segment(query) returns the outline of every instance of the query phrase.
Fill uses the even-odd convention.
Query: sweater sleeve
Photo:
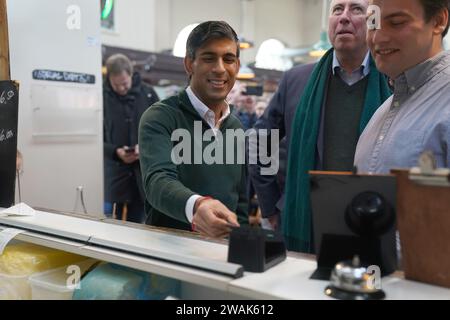
[[[152,207],[172,218],[181,221],[185,223],[189,223],[185,215],[185,206],[188,199],[195,193],[183,185],[178,179],[178,175],[177,166],[171,161],[171,154],[173,146],[171,139],[171,134],[176,128],[176,121],[173,115],[168,111],[169,107],[157,102],[153,107],[148,109],[143,115],[140,122],[139,131],[140,158],[144,189],[146,198]]]

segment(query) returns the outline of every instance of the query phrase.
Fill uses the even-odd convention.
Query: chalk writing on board
[[[10,100],[13,96],[14,98],[14,92],[11,90],[7,92],[5,91],[3,91],[0,96],[0,104],[6,104],[6,102]]]
[[[0,129],[0,142],[3,142],[10,139],[14,137],[14,134],[12,130],[10,130]]]
[[[80,73],[62,71],[44,70],[34,70],[32,73],[33,79],[38,80],[50,81],[69,82],[76,83],[91,84],[95,84],[95,75]]]

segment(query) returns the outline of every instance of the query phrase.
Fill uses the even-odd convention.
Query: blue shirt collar
[[[370,51],[368,51],[363,61],[359,70],[363,73],[362,74],[364,77],[368,75],[370,71],[369,59],[370,57]],[[341,65],[337,58],[336,53],[337,52],[333,51],[333,55],[332,70],[334,76],[337,68],[339,68],[339,70],[343,70],[342,69]]]

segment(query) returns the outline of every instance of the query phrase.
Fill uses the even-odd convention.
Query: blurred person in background
[[[238,117],[242,124],[245,131],[253,127],[257,120],[257,116],[255,110],[256,104],[256,100],[255,96],[247,95],[246,91],[248,86],[242,82],[237,81],[227,97],[227,101],[235,107],[233,113]]]
[[[133,71],[133,66],[131,62],[125,55],[115,54],[108,58],[106,62],[107,73],[103,91],[104,105],[104,165],[105,199],[104,214],[110,217],[140,223],[145,220],[144,202],[145,198],[143,188],[139,160],[138,127],[141,116],[150,106],[159,100],[156,93],[153,89],[142,82],[139,74]]]
[[[255,110],[256,117],[259,119],[263,114],[266,108],[267,108],[268,102],[264,99],[259,99],[258,101],[257,99]]]

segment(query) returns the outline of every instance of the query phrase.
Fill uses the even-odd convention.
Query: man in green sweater
[[[209,21],[201,24],[192,31],[187,41],[184,64],[190,80],[188,88],[179,94],[157,103],[147,110],[141,118],[139,132],[140,157],[146,201],[147,224],[158,226],[197,231],[206,236],[218,238],[228,235],[232,226],[238,226],[242,223],[247,223],[246,172],[244,162],[239,161],[234,155],[245,149],[243,143],[236,145],[236,138],[228,133],[243,129],[240,122],[230,111],[230,107],[225,99],[234,84],[240,66],[238,38],[234,30],[225,22]]]

